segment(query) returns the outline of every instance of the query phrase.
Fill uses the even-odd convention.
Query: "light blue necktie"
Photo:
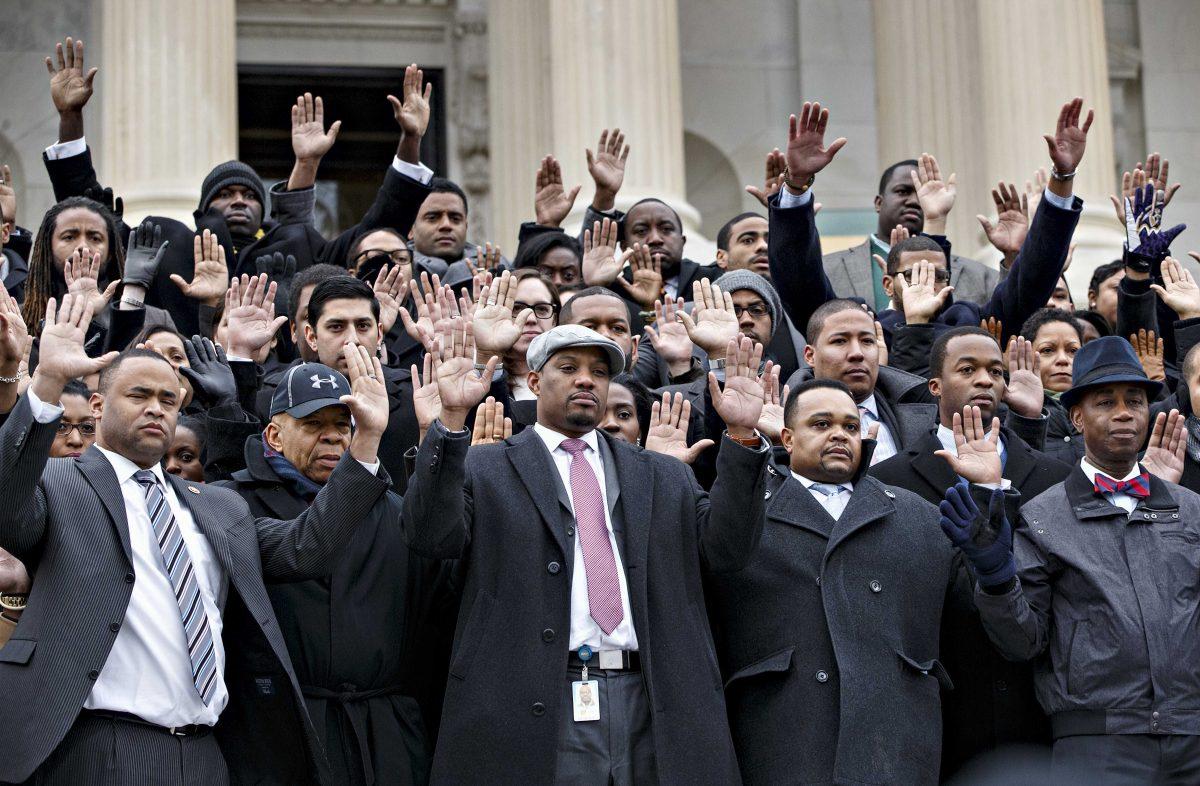
[[[198,693],[205,705],[210,703],[216,688],[216,656],[209,620],[195,575],[195,570],[178,524],[153,472],[148,469],[135,472],[134,478],[144,489],[148,511],[164,568],[172,584],[184,631],[192,670],[192,679]]]

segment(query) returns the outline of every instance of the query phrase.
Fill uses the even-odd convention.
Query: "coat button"
[[[821,576],[818,575],[815,580],[817,585],[820,586],[821,584]]]
[[[1151,717],[1156,720],[1160,717],[1160,713],[1156,711],[1153,711]]]
[[[109,630],[114,633],[119,632],[120,628],[120,623],[116,622],[111,622],[109,625]]]
[[[764,492],[764,499],[769,499],[771,496],[771,492],[772,491],[768,490]]]
[[[1069,436],[1065,436],[1064,435],[1063,440],[1065,443],[1069,443],[1071,441],[1071,437]]]
[[[869,583],[869,587],[873,593],[879,593],[882,591],[882,587],[881,583],[877,580],[871,580]]]
[[[94,681],[98,679],[99,675],[99,670],[91,670],[88,674],[89,680]]]
[[[548,643],[553,641],[555,637],[555,632],[551,629],[548,628],[543,630],[541,635],[543,641]]]
[[[568,527],[566,530],[566,535],[569,537],[573,537],[575,533],[575,531],[573,527]]]
[[[544,715],[546,711],[545,705],[541,702],[536,702],[531,706],[531,711],[534,716],[540,717]]]
[[[561,570],[561,566],[557,561],[553,561],[547,564],[547,569],[548,573],[552,575],[557,575]]]
[[[1155,731],[1159,731],[1160,725],[1158,721],[1153,721],[1151,724],[1151,729]]]
[[[133,573],[127,573],[124,578],[126,583],[131,584],[135,582],[135,577]]]
[[[829,677],[828,673],[824,670],[820,670],[815,673],[815,678],[818,683],[825,683],[828,681]]]

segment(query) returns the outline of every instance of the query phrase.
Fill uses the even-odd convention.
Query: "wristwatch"
[[[14,593],[0,592],[0,608],[11,611],[17,611],[25,609],[27,605],[28,597],[28,593]]]

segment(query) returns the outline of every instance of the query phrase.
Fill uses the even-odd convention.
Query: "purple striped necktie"
[[[1097,472],[1094,479],[1094,490],[1096,494],[1109,493],[1123,493],[1135,498],[1143,499],[1150,496],[1148,471],[1144,471],[1139,475],[1131,479],[1119,481]]]
[[[209,705],[217,686],[216,655],[208,615],[204,606],[195,574],[195,570],[178,524],[153,472],[148,469],[135,472],[134,478],[144,489],[147,508],[163,565],[174,591],[186,640],[192,671],[192,681],[204,704]]]
[[[571,494],[583,557],[590,614],[605,634],[610,635],[623,620],[619,580],[614,554],[605,519],[604,502],[596,475],[583,453],[589,446],[581,439],[566,439],[559,444],[571,456],[570,473]]]

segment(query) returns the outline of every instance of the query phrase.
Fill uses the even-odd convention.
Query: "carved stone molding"
[[[450,120],[454,127],[456,143],[455,155],[459,163],[459,183],[470,199],[471,228],[474,238],[484,239],[492,237],[489,231],[491,181],[490,170],[488,73],[488,29],[485,10],[459,10],[455,15],[451,32],[453,59]]]

